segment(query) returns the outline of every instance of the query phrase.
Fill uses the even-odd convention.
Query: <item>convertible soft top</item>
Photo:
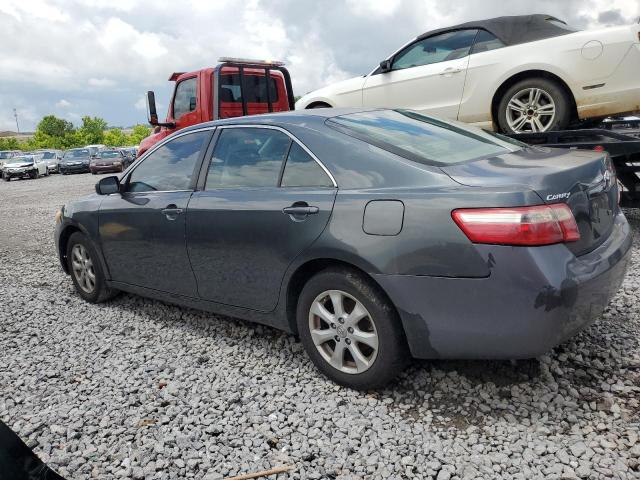
[[[427,32],[419,36],[418,39],[429,37],[437,34],[464,29],[483,29],[493,34],[506,45],[514,45],[572,33],[568,27],[559,25],[558,23],[567,25],[563,21],[549,15],[541,14],[533,14],[535,15],[512,16],[505,16],[477,21],[473,21],[449,27]]]

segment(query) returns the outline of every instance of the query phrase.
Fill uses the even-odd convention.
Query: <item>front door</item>
[[[363,105],[375,107],[404,108],[445,118],[456,119],[463,94],[470,49],[477,31],[473,30],[461,30],[445,33],[419,40],[403,49],[392,58],[391,71],[384,73],[374,73],[367,78],[363,90]]]
[[[248,128],[222,128],[210,163],[204,190],[193,193],[187,212],[188,253],[196,276],[200,296],[204,299],[220,303],[263,311],[272,311],[276,306],[285,271],[292,261],[314,242],[325,228],[332,210],[336,192],[333,181],[309,152],[284,132],[276,128],[252,127]]]
[[[123,181],[123,192],[105,197],[101,205],[99,219],[99,231],[102,248],[112,280],[174,294],[197,297],[197,287],[187,254],[185,236],[185,222],[187,207],[195,185],[195,174],[201,154],[211,135],[211,131],[201,131],[178,136],[161,146],[143,159]]]

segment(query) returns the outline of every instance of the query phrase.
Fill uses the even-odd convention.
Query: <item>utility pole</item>
[[[20,133],[19,125],[18,120],[18,116],[16,108],[13,109],[15,119],[16,121],[17,133]]]

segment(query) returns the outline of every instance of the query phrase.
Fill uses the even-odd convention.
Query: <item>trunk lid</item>
[[[567,247],[576,255],[587,253],[602,243],[610,235],[618,207],[618,188],[614,169],[608,154],[599,152],[532,147],[511,153],[442,167],[440,168],[457,183],[473,187],[494,187],[519,185],[534,191],[541,197],[541,204],[566,203],[572,211],[580,232],[580,241],[567,243]]]

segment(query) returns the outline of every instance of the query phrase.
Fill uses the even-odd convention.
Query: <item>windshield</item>
[[[44,152],[41,154],[41,158],[46,159],[54,159],[56,158],[56,154],[53,152]]]
[[[351,136],[408,159],[422,163],[434,165],[447,165],[506,153],[522,149],[519,145],[504,141],[475,128],[426,116],[408,110],[376,110],[329,118],[327,125]]]
[[[85,149],[80,149],[82,150],[70,150],[66,152],[65,151],[64,158],[81,158],[90,156],[90,154],[89,150]]]
[[[9,165],[14,164],[26,164],[24,163],[32,164],[33,162],[33,157],[26,157],[22,156],[24,157],[15,157],[10,160],[7,164]]]
[[[6,159],[11,158],[13,157],[13,153],[11,152],[0,152],[0,159]]]
[[[115,151],[104,151],[99,154],[100,158],[116,158],[121,156],[119,152]]]

